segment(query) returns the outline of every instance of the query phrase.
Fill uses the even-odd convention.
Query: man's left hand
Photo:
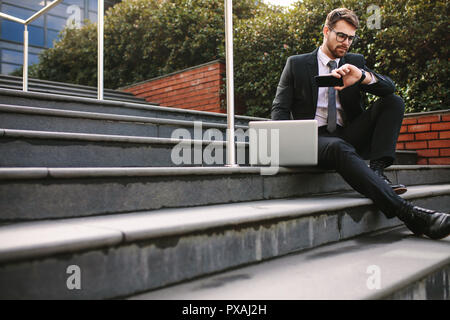
[[[343,80],[344,86],[339,87],[335,87],[333,88],[339,91],[354,84],[359,81],[362,75],[362,74],[361,70],[357,67],[353,65],[349,64],[345,64],[339,68],[333,70],[331,74],[336,77],[339,78],[343,77]],[[371,77],[370,73],[366,72],[366,79],[364,79],[363,84],[366,83],[370,83],[371,79]]]

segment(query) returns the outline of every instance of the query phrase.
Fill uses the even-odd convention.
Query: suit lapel
[[[309,78],[312,92],[311,92],[313,99],[313,105],[314,109],[315,109],[317,105],[318,95],[318,88],[315,82],[314,77],[318,75],[318,69],[317,52],[319,48],[317,48],[310,54],[307,65],[308,65]]]

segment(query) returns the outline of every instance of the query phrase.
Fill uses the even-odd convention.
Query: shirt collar
[[[328,66],[328,62],[333,59],[330,59],[322,50],[320,46],[317,54],[318,58],[318,59],[324,66]],[[333,61],[336,61],[336,65],[339,66],[339,64],[340,58],[338,58]]]

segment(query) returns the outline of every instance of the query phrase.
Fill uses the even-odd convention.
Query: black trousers
[[[326,126],[319,128],[318,145],[318,165],[323,168],[336,170],[353,189],[372,200],[377,207],[389,218],[396,216],[396,212],[403,205],[404,200],[400,197],[376,174],[368,167],[364,159],[374,160],[381,158],[389,159],[391,165],[395,158],[395,149],[404,114],[404,102],[399,96],[392,94],[385,97],[380,98],[351,123],[343,127],[338,126],[335,132],[331,134],[327,132]]]

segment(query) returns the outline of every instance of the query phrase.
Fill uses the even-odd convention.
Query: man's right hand
[[[339,91],[354,84],[359,81],[360,77],[361,79],[362,74],[361,70],[357,67],[353,65],[349,64],[345,64],[339,68],[332,70],[331,74],[336,77],[339,78],[343,77],[344,86],[339,87],[335,87],[333,88]],[[363,83],[370,83],[371,79],[371,75],[367,74],[366,75],[366,79],[364,79]]]

